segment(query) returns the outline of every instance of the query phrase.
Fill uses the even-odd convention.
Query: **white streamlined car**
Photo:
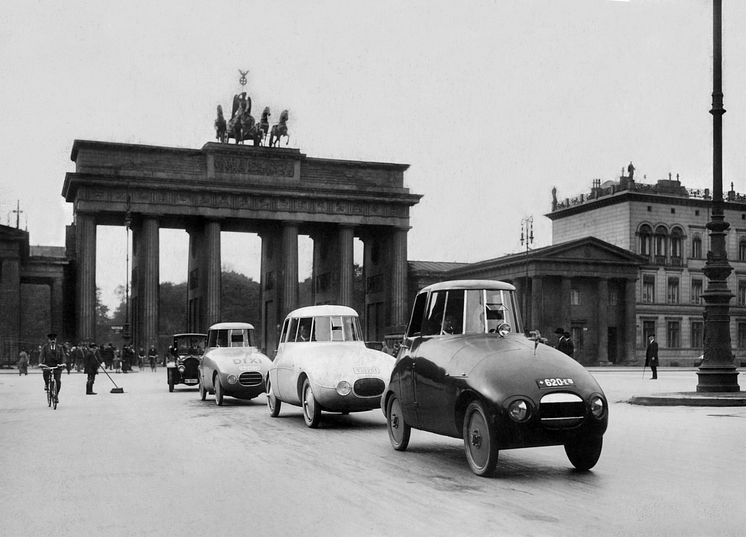
[[[379,408],[381,397],[389,380],[395,359],[391,355],[365,347],[358,316],[354,309],[337,305],[320,305],[301,308],[290,313],[283,323],[276,356],[270,368],[266,383],[267,399],[270,415],[275,417],[279,414],[282,402],[302,407],[305,423],[312,428],[318,427],[322,411],[345,413]]]

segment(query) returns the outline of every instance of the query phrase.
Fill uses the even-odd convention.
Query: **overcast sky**
[[[536,247],[551,244],[551,222],[543,215],[550,210],[553,185],[562,199],[588,191],[594,178],[613,179],[633,160],[639,180],[650,182],[678,173],[686,186],[705,189],[712,182],[712,7],[707,0],[646,0],[338,1],[105,2],[5,0],[0,11],[0,157],[0,222],[15,225],[13,210],[20,199],[22,228],[28,226],[32,244],[64,245],[64,227],[72,221],[72,208],[60,196],[65,173],[75,169],[69,155],[75,138],[199,149],[214,138],[213,121],[218,103],[229,111],[232,96],[240,87],[238,69],[249,70],[247,89],[257,111],[270,105],[275,122],[282,108],[290,110],[290,145],[311,157],[406,163],[405,185],[424,198],[411,210],[410,260],[477,261],[520,250],[520,221],[532,214]],[[746,1],[724,0],[724,184],[746,191]],[[106,301],[124,280],[125,229],[100,227],[97,281]],[[223,234],[224,265],[258,279],[258,238]],[[161,280],[178,282],[186,279],[186,232],[162,231]]]

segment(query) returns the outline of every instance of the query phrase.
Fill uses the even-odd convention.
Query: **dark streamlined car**
[[[463,439],[467,461],[475,475],[491,475],[496,467],[499,449],[563,445],[570,461],[578,470],[588,470],[598,462],[602,448],[602,438],[608,422],[608,404],[602,389],[584,367],[565,354],[522,333],[515,288],[508,283],[486,280],[463,280],[438,283],[422,289],[416,297],[410,321],[381,405],[386,418],[390,441],[396,451],[407,449],[411,427]]]

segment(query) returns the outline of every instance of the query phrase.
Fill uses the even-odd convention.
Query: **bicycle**
[[[58,402],[58,385],[57,380],[54,373],[55,370],[64,368],[66,364],[63,363],[53,367],[50,367],[43,364],[40,367],[44,370],[49,370],[50,372],[48,389],[46,390],[48,406],[56,410]]]

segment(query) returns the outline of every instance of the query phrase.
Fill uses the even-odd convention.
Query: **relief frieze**
[[[214,161],[214,168],[217,173],[232,173],[239,174],[260,175],[278,177],[294,177],[295,165],[293,161],[279,160],[253,160],[234,157],[216,157]]]

